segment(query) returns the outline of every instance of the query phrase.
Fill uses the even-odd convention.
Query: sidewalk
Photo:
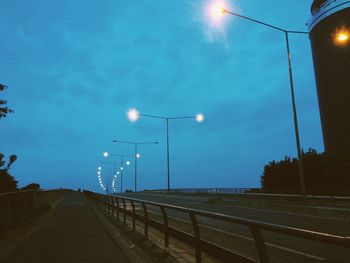
[[[77,193],[66,196],[56,207],[46,222],[20,242],[0,256],[0,263],[39,263],[43,262],[54,263],[78,263],[82,262],[90,263],[103,262],[107,263],[111,262],[122,263],[128,261],[121,251],[110,238],[105,231],[90,208],[86,200],[83,195]]]

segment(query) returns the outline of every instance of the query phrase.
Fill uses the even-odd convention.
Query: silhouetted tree
[[[302,152],[303,158],[304,175],[307,193],[322,194],[343,194],[350,193],[350,162],[349,158],[344,156],[343,159],[333,157],[323,153],[317,153],[316,150],[310,148],[306,153]],[[264,167],[264,171],[261,177],[261,182],[263,190],[267,192],[284,193],[300,193],[300,182],[297,159],[292,159],[289,157],[285,157],[284,160],[278,161],[273,161]]]
[[[8,173],[8,172],[12,164],[16,161],[17,157],[15,155],[11,155],[9,159],[9,161],[6,166],[5,164],[6,164],[4,160],[4,154],[0,153],[0,192],[6,192],[13,191],[17,190],[17,184],[18,182],[14,179],[15,178]]]
[[[31,183],[26,186],[21,188],[21,190],[39,190],[40,188],[40,184],[36,183]]]
[[[8,172],[12,164],[16,161],[17,157],[16,155],[11,155],[7,164],[8,165],[4,165],[6,164],[4,160],[4,154],[0,153],[0,192],[5,192],[17,190],[17,181]],[[8,113],[13,113],[13,110],[2,106],[7,104],[7,100],[0,100],[0,119],[3,118],[7,117]],[[4,90],[7,86],[3,84],[0,83],[0,92]]]
[[[1,105],[6,105],[7,103],[7,101],[5,100],[0,100],[0,119],[3,118],[5,118],[9,113],[13,113],[13,110],[3,106]],[[0,83],[0,92],[4,90],[7,86],[3,84]]]

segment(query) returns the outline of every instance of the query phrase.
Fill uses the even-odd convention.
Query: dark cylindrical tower
[[[323,135],[326,152],[334,156],[350,156],[350,1],[340,0],[314,0],[311,8],[312,16],[308,24],[309,28],[311,41],[318,96]]]

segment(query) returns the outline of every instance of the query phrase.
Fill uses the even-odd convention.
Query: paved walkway
[[[128,262],[119,249],[109,237],[91,210],[84,196],[80,194],[72,194],[67,196],[57,205],[52,214],[41,226],[12,248],[4,255],[0,255],[0,263],[39,263],[43,262],[52,263],[76,263],[85,262],[90,263],[104,262],[108,263],[113,262],[119,263]]]

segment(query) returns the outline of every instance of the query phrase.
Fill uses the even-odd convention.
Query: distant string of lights
[[[124,163],[124,158],[126,157],[135,156],[130,154],[129,155],[125,155],[115,154],[107,152],[103,152],[103,156],[104,158],[115,157],[121,158],[121,162],[120,165],[121,165],[117,170],[116,168],[117,162],[103,162],[102,160],[101,164],[112,164],[114,165],[114,169],[109,169],[113,171],[113,175],[111,179],[111,177],[108,178],[110,178],[107,183],[108,184],[105,188],[102,181],[101,174],[102,167],[99,167],[99,172],[100,170],[99,177],[99,182],[101,189],[113,192],[117,192],[117,179],[123,180],[122,179],[122,174],[124,170],[123,164],[127,164],[125,165],[128,166],[132,163],[128,160],[127,159]],[[137,152],[136,157],[136,158],[140,158],[142,156],[138,153]],[[121,182],[120,191],[122,191],[122,180]]]
[[[98,168],[98,173],[97,171],[98,176],[98,180],[101,188],[105,191],[106,189],[102,181],[102,175],[101,177],[102,172],[102,168],[100,165]]]

